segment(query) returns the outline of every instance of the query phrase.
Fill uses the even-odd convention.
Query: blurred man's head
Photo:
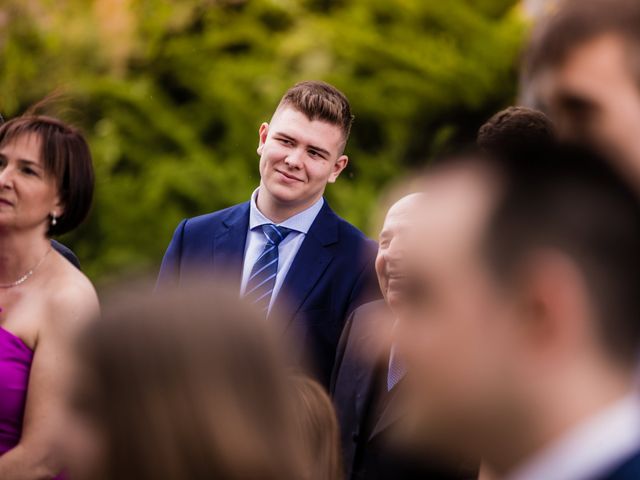
[[[375,265],[380,287],[385,300],[394,312],[398,313],[402,306],[405,287],[404,283],[406,266],[408,261],[406,247],[407,234],[412,227],[418,210],[422,207],[422,194],[416,193],[405,196],[391,206],[387,213],[379,238],[379,247]]]
[[[497,113],[481,126],[477,135],[477,145],[484,153],[509,158],[518,158],[524,155],[531,157],[548,150],[555,141],[555,134],[554,127],[550,119],[541,111],[521,106],[511,106]]]
[[[335,181],[348,163],[348,158],[344,152],[353,119],[347,98],[337,88],[322,82],[309,81],[297,84],[284,94],[269,124],[264,122],[259,128],[259,145],[261,185],[265,195],[269,195],[271,203],[303,208],[311,205],[323,195],[326,185]]]
[[[412,315],[403,318],[399,325],[399,344],[408,366],[408,384],[414,391],[416,419],[435,442],[488,458],[498,470],[508,469],[561,430],[631,387],[640,334],[640,300],[635,291],[640,281],[640,211],[634,194],[608,168],[605,162],[586,153],[566,152],[517,166],[494,160],[465,160],[433,172],[426,185],[425,202],[411,256],[417,284],[424,290],[414,298]]]
[[[625,174],[632,175],[637,186],[640,186],[640,60],[640,3],[636,0],[565,0],[553,15],[541,23],[534,35],[526,58],[525,69],[525,84],[535,99],[550,115],[562,137],[582,141],[593,141],[596,145],[609,151],[615,151]]]

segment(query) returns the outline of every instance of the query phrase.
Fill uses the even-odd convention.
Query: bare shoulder
[[[72,265],[68,261],[57,255],[54,261],[56,262],[52,277],[47,282],[46,288],[47,294],[48,324],[58,330],[75,329],[96,318],[99,314],[99,303],[97,294],[91,281],[79,270]]]

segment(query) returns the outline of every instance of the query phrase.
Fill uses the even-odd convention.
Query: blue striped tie
[[[390,391],[402,380],[406,373],[406,368],[403,361],[398,357],[395,351],[395,347],[392,347],[390,354],[388,369],[387,382],[387,390]]]
[[[292,230],[284,227],[279,227],[272,224],[266,224],[262,226],[263,232],[267,239],[265,246],[261,254],[256,261],[252,269],[245,291],[245,296],[262,310],[266,313],[269,307],[276,280],[276,276],[278,271],[279,245]]]

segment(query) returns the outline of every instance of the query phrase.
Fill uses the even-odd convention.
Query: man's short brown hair
[[[277,110],[286,107],[291,107],[307,116],[309,120],[320,120],[337,126],[341,129],[346,143],[349,136],[354,117],[351,112],[351,108],[347,97],[340,91],[332,85],[319,81],[305,81],[296,84],[285,93],[278,106]]]
[[[564,61],[571,51],[580,45],[601,35],[610,34],[618,35],[629,49],[628,55],[629,69],[637,76],[640,85],[640,63],[636,60],[640,47],[640,2],[636,0],[564,0],[550,16],[542,20],[534,31],[529,47],[524,59],[524,76],[530,79],[543,69],[555,66]]]

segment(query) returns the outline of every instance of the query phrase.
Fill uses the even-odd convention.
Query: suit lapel
[[[372,397],[373,391],[376,385],[376,374],[378,369],[369,365],[361,365],[361,367],[357,373],[355,381],[355,412],[357,420],[357,423],[361,428],[364,424],[366,411],[367,411],[369,401]]]
[[[374,391],[380,378],[381,371],[385,371],[384,361],[387,357],[386,351],[381,351],[380,339],[381,329],[386,328],[389,320],[390,312],[383,300],[375,302],[375,306],[362,314],[367,316],[355,324],[356,329],[352,330],[350,337],[350,345],[353,345],[350,361],[356,366],[353,389],[354,395],[354,404],[357,423],[361,429],[364,425],[365,417],[370,401],[374,396]]]
[[[289,270],[272,311],[286,312],[290,313],[285,326],[292,320],[330,263],[334,255],[328,247],[338,241],[338,221],[336,216],[325,201],[325,203],[308,232]]]
[[[398,399],[399,396],[397,391],[391,391],[391,397],[388,402],[370,434],[369,441],[392,426],[401,419],[404,411]],[[402,381],[394,389],[398,388]]]
[[[242,274],[244,252],[249,223],[249,204],[245,203],[238,206],[238,208],[233,210],[223,222],[224,228],[213,240],[213,270],[217,276],[223,275],[231,281],[237,286],[239,291]]]

